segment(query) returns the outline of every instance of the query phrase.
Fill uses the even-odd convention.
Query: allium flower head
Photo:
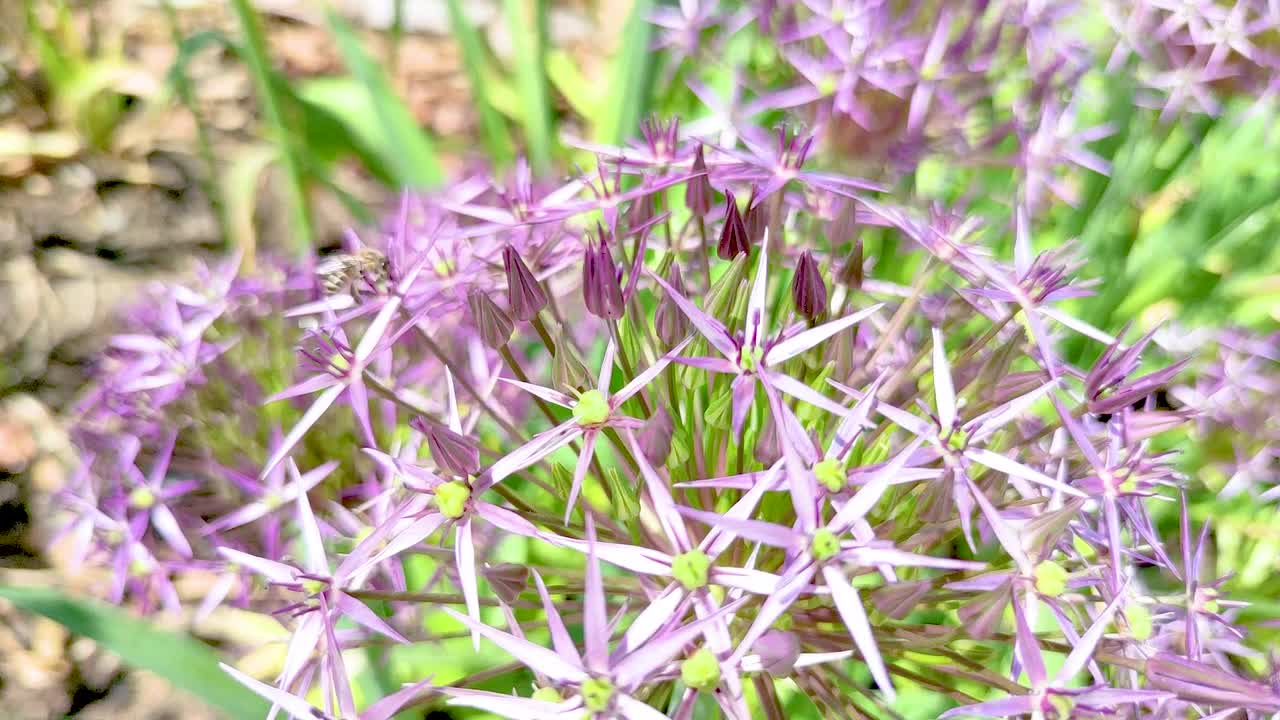
[[[234,267],[196,273],[187,286],[163,288],[124,320],[72,415],[81,462],[58,495],[72,557],[114,602],[209,617],[222,605],[276,618],[286,635],[280,665],[263,678],[231,666],[253,647],[226,647],[228,674],[293,717],[374,720],[451,705],[511,718],[779,718],[810,701],[827,717],[932,717],[1260,717],[1280,711],[1274,673],[1261,661],[1271,608],[1239,589],[1266,585],[1267,523],[1202,515],[1207,499],[1268,513],[1277,496],[1276,339],[1211,331],[1199,342],[1167,325],[1131,343],[1071,313],[1093,286],[1076,245],[1055,245],[1063,201],[1097,199],[1080,178],[1111,169],[1096,145],[1113,127],[1090,124],[1095,43],[1075,33],[1073,4],[776,0],[727,9],[691,0],[652,13],[673,66],[708,112],[645,123],[616,147],[574,141],[596,165],[549,184],[521,161],[502,177],[482,172],[403,202],[373,234],[348,234],[341,255],[274,265],[240,279]],[[1150,3],[1127,14],[1116,67],[1172,107],[1253,88],[1272,39],[1260,4]],[[358,681],[361,653],[379,676],[408,682],[379,692]],[[1126,130],[1159,126],[1157,113],[1127,108]],[[709,90],[717,57],[737,66]],[[386,652],[403,643],[431,644],[431,654]]]

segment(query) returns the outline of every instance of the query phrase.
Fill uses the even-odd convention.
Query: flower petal
[[[514,658],[529,668],[537,671],[558,682],[577,683],[587,678],[585,670],[579,665],[552,651],[528,641],[478,622],[468,616],[443,606],[441,610],[459,622],[493,642]]]
[[[673,288],[656,273],[650,271],[650,275],[662,287],[699,332],[709,343],[727,359],[736,361],[738,354],[738,347],[729,331],[720,321],[703,311]]]
[[[889,701],[893,701],[896,695],[883,660],[873,637],[870,623],[858,592],[835,565],[828,565],[823,568],[823,577],[832,595],[832,599],[856,646],[876,683]]]
[[[777,365],[804,352],[871,315],[883,307],[883,302],[850,315],[827,322],[780,341],[770,347],[764,358],[766,365]]]

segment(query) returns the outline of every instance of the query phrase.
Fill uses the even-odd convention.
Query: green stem
[[[208,126],[199,110],[194,91],[184,65],[178,64],[174,73],[176,91],[180,100],[194,119],[198,152],[206,168],[207,176],[203,177],[201,183],[207,196],[225,245],[231,241],[231,237],[219,180],[218,168],[213,152]],[[170,0],[163,0],[162,4],[174,48],[182,46],[182,36],[176,13]]]

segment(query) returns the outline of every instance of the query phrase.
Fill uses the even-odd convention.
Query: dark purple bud
[[[817,263],[810,252],[806,250],[802,253],[794,275],[791,289],[793,302],[798,313],[809,320],[815,320],[826,312],[828,301],[827,289]]]
[[[483,291],[473,289],[468,294],[468,303],[472,316],[473,321],[484,343],[491,348],[496,349],[502,348],[510,341],[514,328],[511,318]]]
[[[540,310],[546,306],[548,301],[540,283],[514,248],[509,244],[503,251],[503,260],[507,281],[509,302],[513,317],[520,321],[527,321],[535,317]]]
[[[588,311],[599,317],[607,319],[617,319],[622,317],[624,310],[624,304],[618,269],[610,252],[604,231],[599,229],[600,242],[593,247],[590,243],[584,253],[583,274],[583,286],[584,300]]]
[[[411,426],[424,434],[433,459],[439,469],[451,474],[464,477],[477,474],[480,469],[478,445],[472,438],[455,432],[443,425],[420,418],[415,418],[410,421]]]
[[[749,247],[747,231],[737,206],[736,199],[732,191],[726,190],[726,212],[725,221],[717,248],[717,255],[723,260],[731,260],[738,255],[749,253]]]
[[[656,331],[659,338],[667,347],[672,347],[686,337],[691,330],[688,318],[682,310],[677,306],[668,293],[663,293],[655,312],[655,319]],[[682,296],[687,296],[679,266],[672,262],[666,274],[666,281]]]
[[[514,603],[525,589],[529,575],[529,569],[525,566],[512,563],[503,563],[495,566],[485,566],[481,572],[492,588],[495,594],[504,602],[508,604]]]
[[[644,423],[637,437],[641,449],[646,459],[653,467],[661,467],[665,465],[671,450],[673,430],[672,419],[665,409],[660,408]]]
[[[766,672],[775,677],[787,677],[791,675],[800,654],[801,646],[798,638],[794,633],[776,629],[771,629],[763,634],[756,642],[752,648],[761,660],[762,667]]]
[[[751,197],[744,218],[744,225],[749,246],[759,246],[763,241],[764,234],[769,222],[769,211],[758,199],[758,187],[753,186]]]
[[[714,193],[713,189],[710,183],[704,158],[703,146],[699,143],[692,167],[693,172],[700,174],[690,179],[686,186],[685,202],[686,206],[693,215],[699,217],[705,217],[711,209]]]

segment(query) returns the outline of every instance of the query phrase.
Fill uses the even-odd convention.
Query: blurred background
[[[60,420],[85,378],[86,364],[111,330],[112,314],[150,282],[184,276],[196,260],[238,253],[249,268],[259,256],[338,248],[345,228],[370,226],[392,206],[401,187],[428,190],[477,168],[507,170],[522,156],[538,175],[561,177],[594,163],[578,143],[622,144],[649,114],[695,120],[709,112],[691,86],[730,100],[743,84],[756,93],[786,85],[797,70],[768,43],[737,42],[695,70],[680,41],[696,47],[708,3],[662,3],[655,0],[236,0],[0,0],[0,586],[76,586],[47,551],[49,499],[75,461]],[[1073,181],[1078,203],[1056,205],[1036,230],[1041,247],[1076,238],[1089,275],[1102,278],[1097,297],[1079,302],[1078,315],[1111,332],[1132,321],[1143,329],[1171,316],[1187,328],[1245,327],[1273,333],[1280,324],[1280,176],[1272,96],[1214,84],[1215,107],[1172,118],[1137,109],[1140,94],[1124,72],[1107,74],[1100,65],[1083,82],[1079,127],[1108,123],[1114,132],[1089,147],[1113,167],[1109,175],[1084,173]],[[115,654],[0,599],[0,717],[212,718],[213,712],[150,674],[131,671]],[[1238,455],[1238,449],[1206,446],[1193,459],[1197,521],[1215,518],[1215,541],[1239,595],[1274,604],[1280,531],[1275,511],[1223,490],[1235,471],[1205,454]],[[907,174],[903,191],[932,201],[965,201],[986,212],[972,188],[1011,182],[995,171],[922,161]],[[1088,2],[1080,21],[1102,59],[1117,43],[1128,3]],[[875,141],[834,123],[823,145],[857,165],[882,164]],[[650,23],[660,10],[684,20],[672,29]],[[234,642],[243,628],[228,627],[210,641]],[[763,107],[762,128],[789,115]],[[722,3],[728,16],[744,3]],[[1275,44],[1270,29],[1257,42]]]
[[[42,550],[52,528],[40,521],[74,458],[59,420],[86,378],[86,363],[110,331],[112,314],[151,282],[183,276],[196,260],[240,251],[249,263],[257,253],[336,247],[345,228],[367,223],[395,200],[397,187],[432,187],[495,147],[499,161],[510,163],[525,126],[518,53],[544,55],[539,65],[558,69],[532,78],[573,83],[573,101],[603,107],[605,99],[594,95],[612,70],[628,18],[637,17],[634,0],[532,3],[495,0],[347,0],[328,5],[300,0],[103,0],[95,1],[5,0],[0,3],[0,586],[75,585]],[[212,718],[214,712],[150,674],[130,672],[118,657],[70,634],[54,621],[18,612],[0,598],[0,717],[18,718]],[[619,123],[612,110],[591,118],[550,87],[543,90],[541,137],[550,137],[553,115],[562,129],[587,133],[586,122]],[[494,102],[477,105],[467,72],[484,87]],[[551,158],[543,146],[536,161],[545,170]],[[504,144],[485,146],[485,129]]]

